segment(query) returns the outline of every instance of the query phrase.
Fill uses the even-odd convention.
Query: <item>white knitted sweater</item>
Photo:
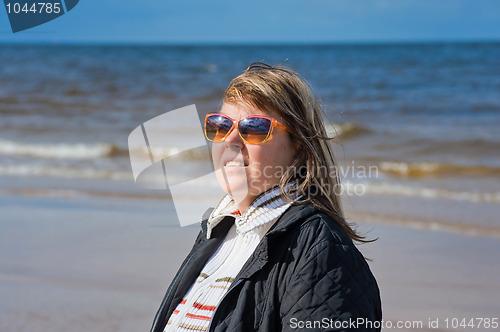
[[[230,196],[226,195],[212,212],[207,223],[207,238],[211,237],[211,231],[225,216],[231,216],[235,218],[235,222],[228,232],[224,240],[218,249],[208,261],[196,280],[172,314],[165,328],[165,332],[176,331],[207,331],[211,320],[218,304],[228,290],[235,277],[252,254],[261,240],[277,219],[289,208],[290,204],[285,202],[279,195],[279,188],[275,187],[257,198],[241,216],[234,202]]]

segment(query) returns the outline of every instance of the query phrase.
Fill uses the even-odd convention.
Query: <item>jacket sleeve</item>
[[[375,280],[364,258],[351,241],[339,241],[338,237],[331,235],[321,238],[315,237],[318,232],[317,228],[301,240],[306,242],[303,253],[294,256],[293,271],[289,271],[290,277],[285,283],[280,312],[283,331],[298,331],[302,330],[313,331],[380,331],[381,310],[379,290]]]

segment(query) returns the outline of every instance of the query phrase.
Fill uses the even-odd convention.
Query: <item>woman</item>
[[[213,141],[212,152],[218,182],[227,194],[202,223],[202,229],[192,249],[169,288],[154,321],[151,332],[172,331],[290,331],[303,329],[320,330],[380,330],[381,306],[377,284],[365,260],[352,242],[366,242],[344,219],[339,196],[339,184],[334,157],[328,141],[322,117],[322,111],[306,82],[290,69],[254,63],[245,72],[233,79],[225,92],[221,112],[207,115],[205,121],[205,133],[208,140]]]

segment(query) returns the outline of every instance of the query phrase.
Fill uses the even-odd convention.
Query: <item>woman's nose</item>
[[[239,133],[238,128],[234,128],[225,139],[224,142],[225,146],[234,149],[242,150],[244,146],[244,142],[241,137]]]

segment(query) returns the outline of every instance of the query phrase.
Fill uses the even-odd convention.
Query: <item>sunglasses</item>
[[[267,141],[271,136],[274,126],[289,132],[288,128],[273,118],[264,116],[249,116],[236,121],[225,115],[216,113],[206,114],[205,120],[204,131],[207,139],[214,142],[223,142],[237,126],[239,134],[243,141],[249,144],[261,144]]]

